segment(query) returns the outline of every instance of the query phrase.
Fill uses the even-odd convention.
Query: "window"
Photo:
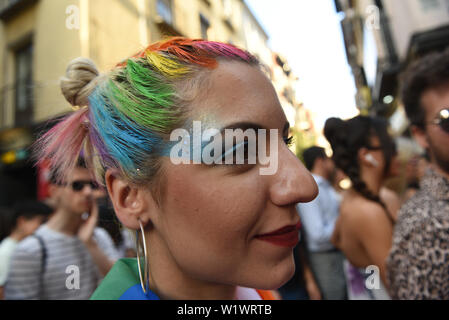
[[[210,24],[207,18],[205,18],[201,13],[200,15],[201,33],[202,40],[203,39],[208,39],[208,31],[210,27]]]
[[[33,55],[33,46],[31,43],[15,51],[15,122],[17,126],[28,125],[32,123],[33,105],[33,82],[32,77]]]
[[[160,17],[168,24],[172,25],[173,24],[172,5],[172,1],[170,0],[157,0],[157,12]]]

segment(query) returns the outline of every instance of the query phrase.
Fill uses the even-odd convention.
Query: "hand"
[[[78,231],[78,237],[81,241],[87,245],[91,244],[93,241],[93,234],[98,221],[99,211],[97,202],[94,199],[92,205],[88,218],[84,221],[83,221]]]
[[[322,300],[321,293],[315,281],[313,280],[308,280],[310,281],[306,281],[306,290],[309,296],[309,299],[312,300]]]

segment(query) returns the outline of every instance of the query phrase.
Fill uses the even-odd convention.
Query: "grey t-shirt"
[[[44,225],[35,232],[42,238],[46,248],[46,262],[45,271],[42,276],[42,246],[36,237],[32,236],[25,239],[18,244],[12,258],[7,281],[5,287],[5,299],[10,300],[37,299],[60,300],[81,300],[88,299],[98,285],[102,278],[99,271],[86,247],[78,237],[66,235],[53,230]],[[94,232],[94,239],[100,248],[113,262],[120,258],[109,235],[104,229],[96,228]]]

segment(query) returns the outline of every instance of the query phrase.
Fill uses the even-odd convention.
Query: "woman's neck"
[[[51,229],[58,232],[71,236],[75,236],[77,233],[82,221],[81,216],[60,209],[55,212],[46,225]]]
[[[27,235],[19,230],[20,229],[16,229],[9,235],[9,239],[10,238],[18,242],[24,239]]]
[[[181,268],[178,263],[174,260],[169,251],[161,242],[156,240],[158,238],[154,237],[146,244],[149,249],[149,278],[150,288],[159,298],[163,299],[188,300],[192,299],[199,300],[232,300],[237,298],[237,286],[230,285],[218,284],[197,279],[187,274]],[[146,238],[150,238],[147,233]]]
[[[368,191],[372,194],[376,196],[379,196],[380,190],[382,186],[383,182],[383,176],[374,170],[361,170],[360,177],[360,178],[365,184]]]

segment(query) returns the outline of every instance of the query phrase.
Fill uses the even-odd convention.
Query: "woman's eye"
[[[221,164],[221,165],[244,166],[252,165],[257,163],[257,153],[256,148],[251,148],[249,141],[245,140],[230,147],[226,150],[224,144],[221,154],[216,156],[213,165]],[[291,136],[283,139],[285,144],[289,147],[293,145],[295,137]],[[215,156],[214,152],[211,156]]]
[[[224,164],[238,165],[247,164],[247,161],[249,157],[248,150],[249,150],[248,145],[248,141],[244,141],[235,145],[231,148],[224,152],[221,159]],[[229,161],[229,159],[232,159],[232,162]]]
[[[256,160],[257,155],[255,150],[251,151],[247,139],[245,141],[235,145],[231,148],[226,151],[223,151],[222,155],[221,160],[223,164],[241,165],[256,164],[252,162]],[[295,141],[294,136],[289,137],[284,139],[285,144],[289,147],[293,145]],[[228,158],[232,156],[232,163],[226,163],[226,158],[230,159]]]

